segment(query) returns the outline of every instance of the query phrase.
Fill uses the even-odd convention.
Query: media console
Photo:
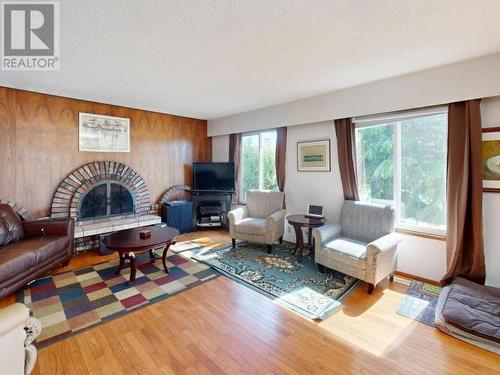
[[[212,228],[220,227],[228,229],[229,227],[229,223],[227,218],[227,214],[231,208],[232,192],[226,192],[194,191],[192,192],[193,214],[193,229]]]

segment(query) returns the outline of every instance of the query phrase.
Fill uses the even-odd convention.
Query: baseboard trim
[[[440,285],[439,281],[429,279],[414,275],[411,274],[398,271],[395,271],[395,275],[408,279],[419,281],[430,284],[438,286],[440,286]]]

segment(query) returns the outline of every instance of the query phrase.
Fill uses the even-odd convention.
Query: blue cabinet
[[[192,216],[193,206],[191,201],[172,201],[163,204],[161,208],[162,220],[165,223],[170,227],[173,227],[178,229],[180,233],[186,233],[192,231]]]

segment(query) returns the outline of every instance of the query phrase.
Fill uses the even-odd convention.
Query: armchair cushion
[[[261,218],[245,218],[235,223],[235,228],[237,232],[256,235],[265,235],[268,230],[267,219]]]
[[[248,195],[247,201],[248,213],[249,217],[261,218],[265,218],[269,216],[275,212],[280,210],[283,208],[284,194],[283,192],[271,191],[251,191]]]
[[[366,243],[364,243],[346,238],[338,238],[328,242],[324,246],[326,249],[339,252],[344,254],[358,259],[362,259],[366,258],[366,249],[367,251]]]

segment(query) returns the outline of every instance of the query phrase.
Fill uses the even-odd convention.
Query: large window
[[[278,190],[275,165],[276,135],[276,130],[270,131],[266,131],[244,134],[242,138],[241,163],[241,185],[240,200],[246,203],[246,198],[249,191],[253,189]]]
[[[356,119],[356,146],[358,185],[361,200],[392,205],[395,209],[397,228],[440,234],[444,234],[446,227],[446,171],[447,149],[447,112],[445,107],[367,118]]]

